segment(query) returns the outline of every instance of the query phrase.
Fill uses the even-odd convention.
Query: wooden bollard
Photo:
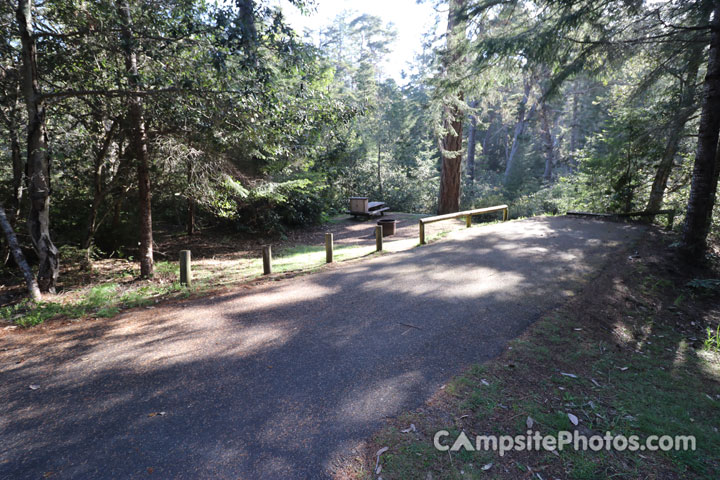
[[[470,228],[472,224],[472,217],[471,215],[467,215],[466,218],[466,228]]]
[[[331,233],[326,233],[325,236],[326,261],[326,263],[332,263],[333,261],[333,234]]]
[[[270,245],[266,245],[262,247],[263,271],[263,275],[268,275],[272,273],[272,254]]]
[[[376,247],[376,251],[382,251],[383,249],[383,229],[382,225],[378,225],[375,227]]]
[[[191,258],[191,250],[181,250],[179,259],[180,269],[180,284],[191,285],[192,281]]]
[[[506,208],[504,209],[503,210],[503,221],[507,221],[508,219],[508,209]]]
[[[426,244],[425,237],[425,226],[423,222],[419,220],[419,243],[422,245]]]

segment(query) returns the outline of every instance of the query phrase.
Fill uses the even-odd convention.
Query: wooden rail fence
[[[466,227],[470,227],[472,223],[472,216],[475,215],[490,213],[499,211],[503,211],[503,222],[508,219],[508,205],[499,205],[491,207],[469,210],[453,213],[429,217],[421,218],[419,221],[419,236],[420,244],[426,244],[425,233],[425,225],[431,223],[463,217],[465,217],[466,223]]]

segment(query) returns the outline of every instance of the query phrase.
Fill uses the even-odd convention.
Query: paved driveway
[[[265,284],[216,297],[124,314],[111,320],[84,321],[58,327],[1,333],[0,342],[0,478],[126,478],[212,478],[283,479],[326,478],[336,460],[381,426],[383,418],[420,405],[450,377],[468,365],[498,356],[505,344],[542,315],[568,298],[614,257],[622,254],[643,231],[642,227],[572,218],[551,217],[484,226],[455,233],[437,243],[410,251],[330,268],[323,272]]]

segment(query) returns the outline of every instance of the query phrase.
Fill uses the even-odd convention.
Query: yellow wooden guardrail
[[[419,221],[419,234],[420,244],[426,244],[425,235],[425,225],[427,224],[456,218],[465,217],[466,221],[466,227],[470,227],[471,225],[473,215],[489,213],[499,211],[503,211],[503,222],[508,219],[508,205],[499,205],[491,207],[469,210],[430,217],[421,218]]]

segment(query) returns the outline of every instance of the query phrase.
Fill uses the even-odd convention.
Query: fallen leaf
[[[383,447],[376,452],[376,456],[377,456],[375,469],[377,470],[379,468],[380,464],[379,465],[380,456],[384,453],[389,450],[389,447]]]
[[[618,368],[622,371],[625,371],[629,369],[629,367],[625,366],[627,367],[620,367]]]
[[[375,472],[377,476],[378,475],[381,473],[382,469],[382,465],[378,465]]]
[[[489,386],[490,385],[489,382],[488,383],[485,379],[481,379],[481,383],[486,386]]]
[[[415,425],[411,423],[410,427],[401,431],[401,433],[405,433],[414,432],[416,431],[416,429]]]
[[[493,465],[493,463],[489,463],[481,467],[482,470],[485,471],[489,470]]]
[[[563,376],[566,376],[572,378],[577,378],[577,375],[571,373],[567,373],[561,372],[562,377]]]
[[[600,387],[600,385],[595,379],[591,379],[591,381],[595,386]]]
[[[40,386],[35,384],[31,384],[30,386],[29,384],[29,389],[34,390],[36,390],[40,388]]]
[[[162,416],[166,415],[166,412],[162,411],[160,412],[153,412],[149,414],[148,413],[148,417]]]
[[[577,416],[573,415],[572,413],[568,413],[568,417],[572,424],[576,426],[579,424],[579,420]]]
[[[528,416],[526,420],[526,424],[528,429],[532,429],[532,428],[534,424],[534,419],[533,421],[532,417]]]

